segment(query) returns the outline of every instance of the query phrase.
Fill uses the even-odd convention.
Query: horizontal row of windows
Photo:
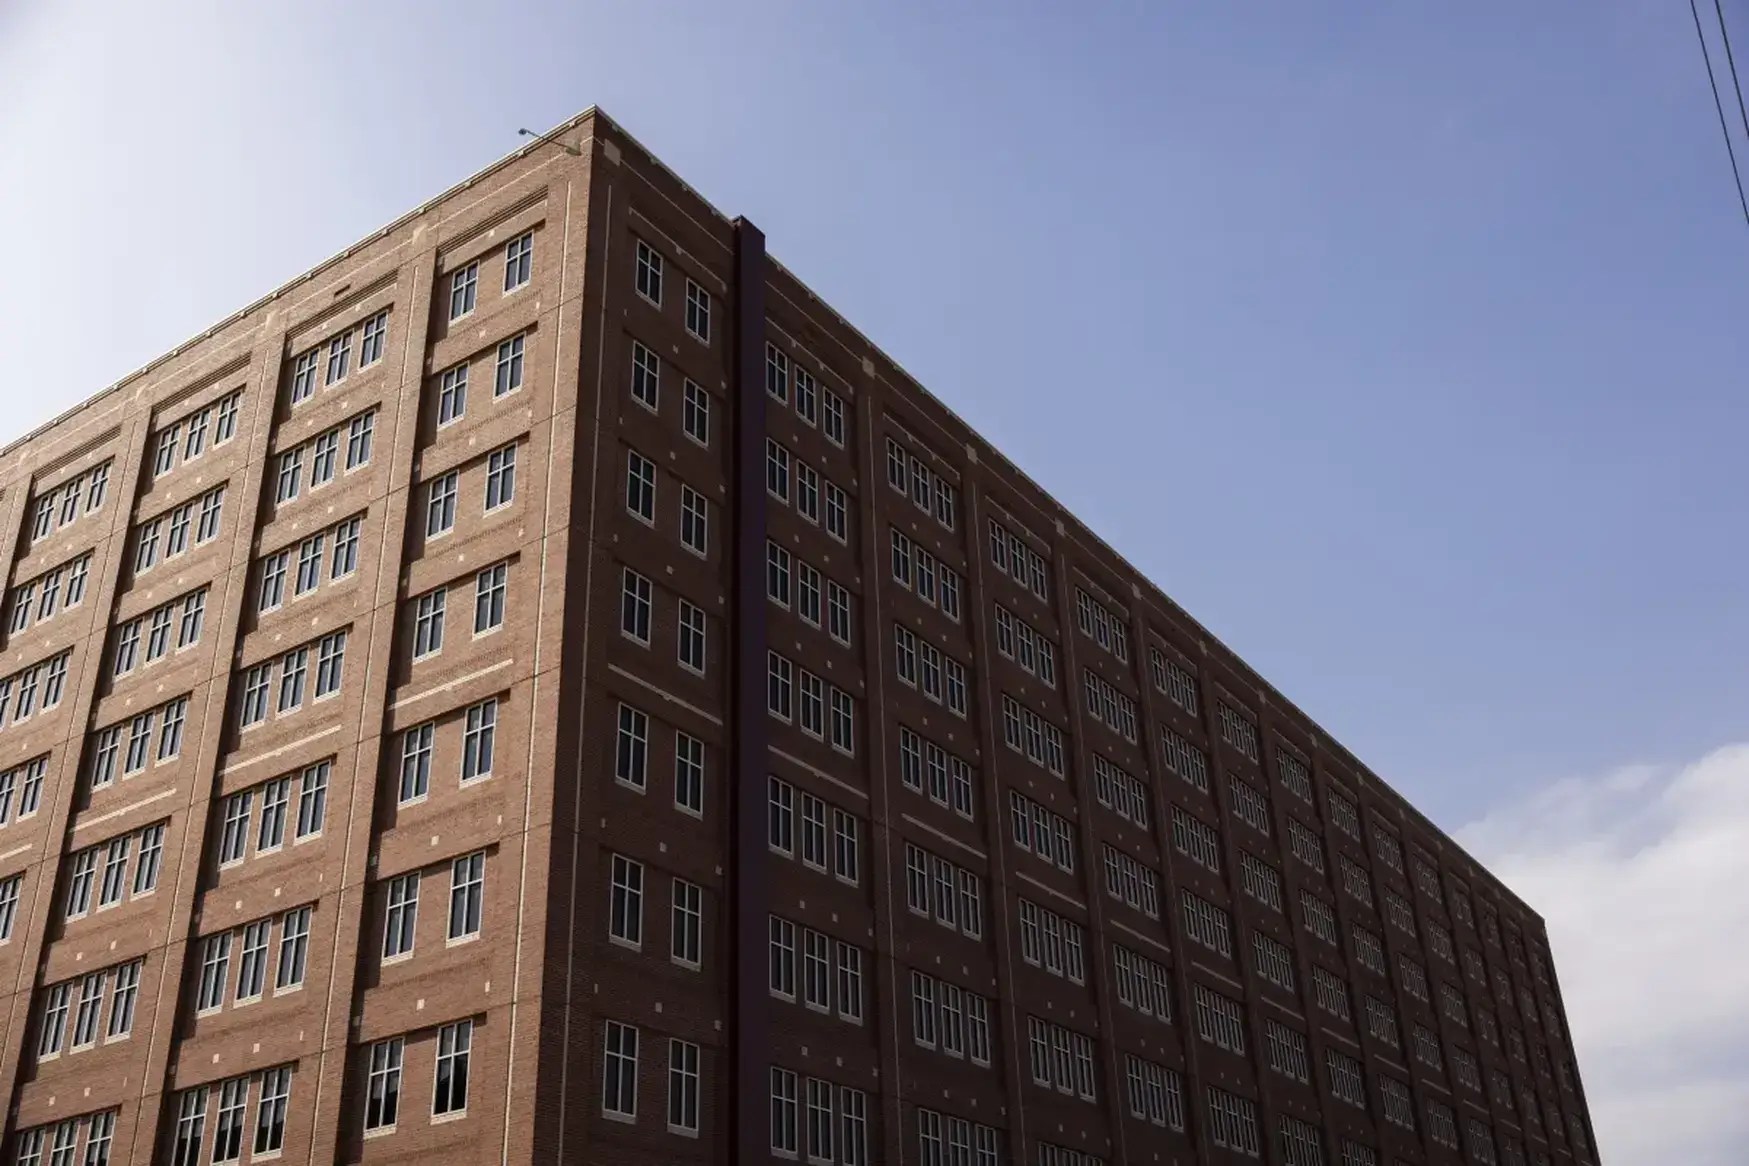
[[[67,649],[47,659],[0,678],[0,728],[25,721],[40,711],[45,712],[58,706],[65,693],[65,683],[72,649]]]
[[[818,569],[774,542],[767,542],[767,577],[768,599],[781,607],[794,610],[803,621],[817,628],[824,626],[834,641],[847,645],[851,643],[853,622],[850,592],[834,580],[828,578]]]
[[[277,657],[245,669],[241,678],[237,720],[240,729],[245,730],[267,721],[270,715],[277,719],[297,712],[305,706],[307,689],[312,703],[336,694],[341,687],[349,629],[343,628],[289,650]],[[315,663],[315,676],[311,684],[309,675],[312,657]],[[272,695],[276,675],[278,679],[276,699]]]
[[[416,947],[421,889],[436,878],[425,871],[414,870],[382,880],[384,912],[382,959],[385,963],[411,957]],[[445,943],[453,943],[478,937],[483,925],[483,904],[486,852],[476,851],[455,858],[439,866],[448,868],[449,890]]]
[[[974,939],[981,938],[983,922],[982,883],[978,874],[907,841],[905,849],[907,907],[910,911]]]
[[[974,1065],[989,1067],[992,1057],[990,1002],[986,997],[924,972],[913,970],[910,979],[914,1043],[923,1048],[936,1050],[950,1057],[967,1059]]]
[[[1026,541],[992,517],[989,522],[990,546],[992,563],[998,570],[1011,575],[1014,580],[1041,600],[1049,602],[1049,567],[1045,557],[1033,549]]]
[[[168,763],[179,756],[185,729],[190,696],[184,695],[134,714],[96,731],[92,737],[92,747],[86,775],[88,789],[94,791],[110,786],[118,777],[133,777],[151,765]]]
[[[181,1091],[175,1101],[175,1122],[172,1133],[172,1166],[198,1166],[202,1163],[241,1163],[246,1148],[251,1162],[277,1158],[283,1151],[293,1072],[292,1065],[281,1065]],[[206,1135],[210,1124],[211,1138]]]
[[[815,376],[801,365],[799,360],[792,362],[782,350],[767,342],[766,384],[768,394],[779,403],[790,403],[793,394],[793,405],[796,415],[808,426],[818,426],[829,442],[841,448],[845,446],[847,438],[845,401],[833,390],[821,384]],[[697,286],[689,282],[689,322],[691,317],[691,289]]]
[[[862,1024],[864,1013],[864,953],[861,948],[773,914],[769,918],[768,969],[770,994],[782,1000],[801,1003],[807,1008],[825,1015],[835,1014],[849,1023]]]
[[[969,763],[907,727],[899,726],[900,775],[903,786],[911,791],[925,794],[933,801],[969,820],[975,819],[974,787],[976,782],[975,772]]]
[[[218,807],[215,862],[221,870],[255,857],[280,852],[285,844],[289,822],[294,843],[321,835],[334,759],[328,758],[224,796]],[[296,792],[296,807],[292,806],[294,788]]]
[[[7,636],[15,636],[35,624],[50,619],[60,611],[74,608],[82,602],[87,586],[92,555],[86,552],[17,586],[13,590],[6,626]]]
[[[1127,663],[1129,659],[1129,643],[1128,626],[1123,617],[1089,594],[1084,588],[1076,586],[1076,612],[1078,626],[1081,632],[1120,661]]]
[[[44,987],[37,1031],[36,1056],[39,1061],[55,1058],[64,1052],[75,1053],[95,1047],[100,1041],[106,1043],[125,1039],[131,1035],[144,961],[143,957]]]
[[[1021,850],[1030,853],[1068,873],[1073,873],[1076,864],[1073,828],[1067,819],[1012,788],[1009,793],[1012,832],[1015,846]]]
[[[100,911],[129,899],[145,896],[155,891],[161,869],[163,846],[167,823],[162,821],[74,852],[66,859],[69,873],[62,917],[70,921],[84,916],[94,909]]]
[[[302,987],[306,972],[312,907],[303,906],[202,938],[194,1003],[197,1015],[218,1011],[228,1002],[239,1006],[262,999],[268,985],[270,957],[274,936],[278,936],[277,959],[273,961],[272,991],[276,994]],[[233,949],[236,953],[237,974],[234,982],[230,975]]]
[[[166,657],[173,649],[178,651],[198,644],[202,632],[209,587],[203,586],[162,604],[119,626],[115,631],[111,662],[112,678],[127,676],[138,667],[151,665]]]
[[[856,714],[854,698],[847,692],[832,685],[778,653],[768,652],[768,712],[784,722],[793,722],[806,734],[830,742],[833,748],[854,756]]]
[[[610,858],[608,937],[612,943],[634,950],[643,950],[645,929],[644,908],[648,870],[643,862],[625,855],[613,854]],[[672,963],[690,970],[698,970],[702,964],[704,904],[703,887],[675,875],[671,880],[669,952]]]
[[[293,546],[288,546],[262,556],[256,568],[258,614],[280,608],[287,601],[287,580],[291,578],[291,598],[296,599],[313,591],[325,581],[332,582],[348,577],[357,569],[363,515],[359,513],[306,537]]]
[[[1034,1016],[1027,1016],[1030,1076],[1034,1084],[1091,1102],[1097,1099],[1096,1073],[1094,1067],[1094,1042],[1086,1035],[1056,1023]]]
[[[956,488],[941,475],[931,469],[927,460],[912,452],[894,437],[886,438],[887,478],[889,485],[910,499],[924,514],[932,514],[941,525],[951,532],[956,526]]]
[[[496,347],[492,368],[492,399],[496,401],[521,389],[524,383],[528,333],[519,333],[500,342]],[[466,414],[473,361],[469,358],[439,373],[435,423],[440,429],[461,420]]]
[[[0,827],[31,817],[40,809],[49,755],[44,754],[12,766],[0,773]]]
[[[199,409],[159,427],[153,437],[153,477],[160,478],[179,466],[197,460],[209,449],[225,444],[235,437],[243,391],[238,389]]]
[[[822,496],[824,500],[824,528],[829,536],[841,543],[848,543],[848,496],[841,488],[779,442],[767,438],[767,490],[772,497],[788,505],[792,504],[792,481],[793,485],[793,506],[797,514],[810,523],[821,524]]]
[[[921,692],[924,697],[933,703],[944,705],[952,713],[961,717],[967,716],[969,699],[966,666],[905,626],[895,623],[894,630],[896,675],[900,682]]]
[[[52,488],[38,493],[35,498],[31,529],[32,542],[41,541],[54,531],[68,527],[82,517],[99,511],[105,501],[113,462],[107,460]]]
[[[1008,747],[1056,776],[1064,776],[1066,772],[1066,752],[1063,733],[1058,727],[1009,695],[1002,694],[1002,709],[1004,741]]]
[[[275,477],[275,505],[283,506],[299,498],[305,489],[305,469],[308,462],[307,490],[314,492],[334,481],[340,471],[340,441],[345,438],[344,472],[349,472],[367,465],[371,457],[377,408],[372,407],[279,455]]]
[[[853,885],[860,881],[860,846],[863,823],[854,813],[833,805],[805,790],[798,791],[792,783],[771,774],[768,778],[768,846],[772,852],[787,858],[799,858],[804,865],[822,873],[830,873],[840,880]]]
[[[388,329],[389,311],[385,309],[295,355],[291,361],[292,370],[289,391],[289,405],[296,407],[314,396],[318,388],[329,388],[346,379],[355,369],[361,371],[378,363],[384,355]],[[357,346],[356,366],[353,359],[355,342]]]
[[[448,609],[448,596],[453,585],[442,585],[415,597],[413,601],[413,636],[412,655],[415,660],[424,660],[439,654],[444,646]],[[473,577],[472,636],[479,637],[504,626],[509,563],[500,562],[477,571]]]
[[[890,530],[892,572],[895,582],[914,593],[926,604],[937,607],[950,619],[956,622],[960,620],[963,582],[959,573],[895,527]]]
[[[1056,651],[1054,641],[1000,604],[995,606],[996,647],[999,654],[1014,661],[1025,671],[1033,675],[1046,685],[1054,688],[1056,681]]]
[[[141,522],[135,526],[133,569],[136,575],[145,573],[158,564],[180,556],[193,546],[198,547],[215,539],[220,532],[226,488],[222,483],[198,497],[173,508],[167,513]]]

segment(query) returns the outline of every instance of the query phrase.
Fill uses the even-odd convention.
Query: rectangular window
[[[642,905],[644,881],[644,865],[636,860],[616,854],[611,857],[610,896],[610,938],[635,948],[642,947]]]
[[[681,543],[689,550],[702,556],[708,554],[708,503],[702,495],[683,484],[681,488]]]
[[[452,860],[448,940],[453,941],[479,935],[482,926],[485,852],[481,851]]]
[[[493,769],[498,701],[495,697],[469,707],[464,714],[463,750],[460,780],[464,783],[490,775]]]
[[[451,470],[432,481],[427,488],[426,526],[425,530],[427,538],[437,537],[453,529],[456,515],[456,503],[459,484],[459,472]]]
[[[533,232],[526,232],[507,242],[505,250],[505,265],[503,291],[507,293],[517,290],[530,282],[532,274]]]
[[[696,1137],[699,1131],[700,1103],[700,1049],[698,1045],[671,1037],[669,1044],[668,1105],[667,1125],[670,1132]]]
[[[383,955],[384,961],[410,954],[415,945],[418,899],[420,877],[418,871],[389,879],[386,894],[385,925]]]
[[[702,946],[702,887],[676,877],[672,882],[671,939],[671,958],[676,964],[695,969],[700,966]]]
[[[687,379],[684,390],[683,415],[683,429],[688,437],[702,446],[708,446],[710,437],[710,398],[707,392],[691,381]]]
[[[301,986],[305,976],[308,940],[312,911],[311,907],[303,907],[288,912],[282,917],[280,943],[275,988],[276,992],[289,990]]]
[[[484,507],[487,512],[509,504],[514,500],[515,492],[517,446],[513,443],[488,454]]]
[[[442,646],[447,592],[446,588],[440,587],[415,599],[414,637],[413,654],[415,660],[429,656],[441,651]]]
[[[467,1107],[473,1021],[469,1018],[463,1020],[439,1028],[434,1072],[433,1117],[464,1113]]]
[[[394,1037],[371,1045],[368,1056],[366,1107],[364,1129],[368,1131],[393,1129],[397,1121],[404,1046],[404,1038]]]
[[[469,365],[464,363],[444,371],[440,376],[437,421],[439,427],[448,425],[462,418],[465,414],[469,374]]]
[[[711,298],[709,292],[689,278],[686,282],[686,313],[685,322],[688,332],[697,339],[708,344],[711,337]]]
[[[652,585],[650,580],[629,568],[624,568],[622,583],[621,628],[623,634],[636,642],[646,646],[650,643],[652,598]]]
[[[636,242],[635,263],[635,288],[638,293],[659,307],[662,302],[663,256],[641,240]]]
[[[508,563],[498,563],[479,572],[475,580],[474,635],[480,635],[500,627],[504,624],[506,602]]]
[[[478,263],[471,263],[453,272],[450,277],[450,304],[449,317],[452,322],[474,311],[477,299]]]
[[[605,1025],[602,1105],[605,1116],[620,1120],[635,1120],[637,1109],[639,1029],[610,1019]]]
[[[524,373],[526,338],[525,334],[520,334],[498,344],[494,380],[494,399],[500,398],[521,389],[524,382]]]

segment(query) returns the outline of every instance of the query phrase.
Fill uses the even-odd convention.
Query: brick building
[[[0,452],[0,1044],[7,1164],[289,1161],[1000,1163],[1563,1163],[1596,1161],[1542,920],[769,257],[758,229],[715,211],[605,117],[590,110]]]

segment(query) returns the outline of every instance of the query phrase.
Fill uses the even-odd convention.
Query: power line
[[[1727,120],[1720,97],[1705,38],[1699,18],[1696,0],[1690,0],[1691,13],[1701,47],[1708,77],[1732,169],[1736,187],[1746,224],[1749,224],[1749,198],[1745,197],[1742,179],[1735,156]]]
[[[1733,86],[1735,90],[1738,105],[1746,136],[1749,139],[1749,108],[1746,108],[1742,87],[1739,81],[1728,33],[1728,27],[1722,8],[1721,0],[1714,0],[1716,12]]]

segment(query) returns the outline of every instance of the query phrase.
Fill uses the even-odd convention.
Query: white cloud
[[[1749,898],[1749,743],[1724,747],[1682,768],[1630,767],[1597,779],[1561,781],[1506,806],[1459,832],[1460,841],[1545,917],[1602,1157],[1607,1166],[1740,1166],[1749,1159]]]

